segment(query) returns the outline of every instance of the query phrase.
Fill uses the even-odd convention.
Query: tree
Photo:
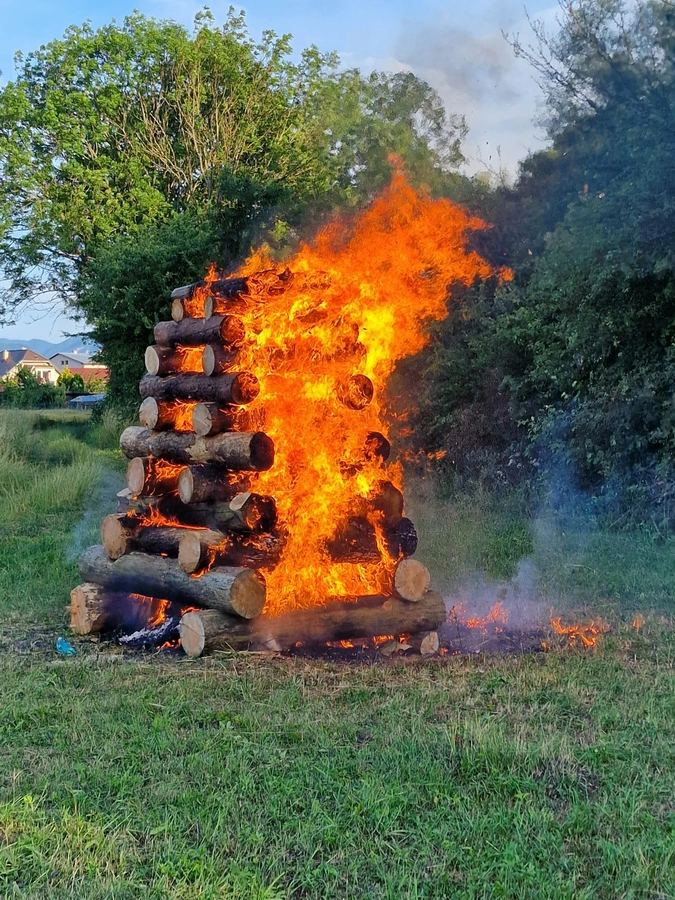
[[[194,208],[227,207],[242,200],[231,195],[231,185],[249,185],[248,215],[254,217],[282,202],[291,211],[311,199],[323,206],[350,198],[381,183],[387,153],[394,149],[413,160],[421,172],[458,162],[462,121],[447,118],[433,91],[411,75],[361,77],[357,71],[338,72],[336,56],[308,48],[297,64],[290,60],[290,39],[267,31],[258,45],[249,38],[243,18],[231,12],[221,28],[206,11],[198,15],[192,32],[172,22],[158,22],[137,14],[94,31],[89,25],[69,28],[63,37],[17,61],[17,77],[0,91],[0,255],[8,284],[0,310],[7,317],[18,301],[54,295],[77,306],[79,283],[85,268],[108,243]]]

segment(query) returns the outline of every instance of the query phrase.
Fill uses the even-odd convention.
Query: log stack
[[[172,320],[158,323],[145,356],[147,374],[140,383],[139,425],[126,428],[119,443],[128,460],[127,490],[117,513],[103,520],[100,544],[84,551],[78,567],[85,582],[71,594],[71,628],[81,634],[101,632],[119,625],[120,596],[146,597],[156,619],[158,599],[183,613],[180,628],[184,649],[192,656],[223,647],[238,649],[270,643],[286,648],[301,640],[319,640],[435,630],[446,615],[441,599],[429,589],[429,573],[422,564],[409,558],[416,549],[417,535],[411,522],[403,515],[403,496],[391,482],[382,481],[368,508],[337,526],[334,538],[325,545],[328,559],[359,564],[377,562],[384,551],[398,560],[390,596],[336,599],[335,603],[274,618],[264,613],[266,590],[264,570],[274,567],[282,556],[287,536],[278,521],[275,498],[255,491],[256,475],[274,466],[275,444],[264,431],[265,409],[250,406],[260,393],[257,378],[237,363],[247,333],[240,314],[264,292],[269,296],[283,292],[293,276],[287,272],[205,282],[177,289],[172,296]],[[356,374],[338,387],[338,399],[351,410],[364,409],[373,397],[373,385],[366,376]],[[387,460],[391,446],[382,434],[370,433],[364,450],[365,458]]]

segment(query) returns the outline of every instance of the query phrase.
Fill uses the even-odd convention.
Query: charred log
[[[188,431],[192,430],[191,426],[192,404],[182,401],[159,402],[154,397],[149,397],[142,401],[139,411],[139,420],[141,425],[151,430],[160,431],[170,429],[176,429],[182,431]]]
[[[215,403],[198,403],[192,413],[192,428],[197,435],[204,436],[209,436],[226,431],[248,432],[263,429],[265,422],[265,418],[263,409],[250,410],[232,407],[223,409]]]
[[[381,481],[377,486],[375,494],[371,500],[371,506],[380,520],[383,528],[388,529],[393,528],[399,524],[403,516],[404,500],[403,495],[399,489],[389,481]]]
[[[171,526],[146,524],[136,516],[126,514],[113,514],[104,518],[101,528],[101,540],[109,558],[115,560],[133,551],[164,555],[177,558],[181,539],[186,532],[185,528]]]
[[[244,618],[254,618],[260,614],[264,606],[266,589],[263,577],[254,570],[234,567],[216,567],[198,578],[193,578],[182,571],[176,560],[134,552],[111,562],[103,546],[95,546],[87,549],[79,559],[79,569],[82,576],[88,581],[116,591],[124,590],[138,592],[154,597],[159,597],[187,604],[216,609]]]
[[[164,377],[148,375],[140,381],[140,393],[143,398],[152,397],[158,400],[194,400],[239,406],[249,403],[257,397],[260,389],[257,378],[252,373],[245,372],[241,373],[232,373],[214,377],[203,375],[179,375]]]
[[[181,538],[178,556],[179,565],[182,570],[191,574],[212,566],[235,566],[249,568],[268,568],[278,563],[283,549],[283,539],[278,535],[258,535],[226,534],[208,529],[200,530],[187,530]]]
[[[200,503],[214,501],[230,501],[239,493],[246,492],[250,485],[250,479],[244,476],[232,473],[222,466],[204,464],[188,466],[182,469],[178,481],[178,493],[182,502],[186,504]]]
[[[323,643],[327,641],[363,637],[376,637],[383,634],[410,634],[422,631],[435,631],[446,618],[445,603],[439,594],[429,591],[419,603],[413,604],[397,599],[379,596],[358,598],[355,602],[336,602],[324,607],[294,611],[279,617],[262,616],[247,623],[211,610],[187,613],[181,620],[180,633],[183,648],[188,655],[195,657],[214,650],[240,650],[255,647],[272,646],[275,650],[293,647],[299,639],[306,643]]]
[[[326,543],[326,549],[331,559],[336,562],[345,562],[365,564],[379,562],[381,558],[377,543],[375,528],[366,518],[358,517],[351,517],[338,530],[334,537]]]
[[[231,315],[211,317],[207,320],[203,319],[185,318],[179,321],[171,321],[159,322],[154,329],[155,344],[172,347],[178,344],[191,346],[207,344],[213,342],[232,348],[239,346],[245,337],[245,329],[242,320]]]
[[[148,346],[145,352],[145,363],[148,374],[152,376],[165,376],[182,373],[203,374],[203,364],[198,348],[188,347],[168,347],[156,345]]]
[[[202,369],[205,375],[222,375],[231,371],[236,361],[238,355],[236,350],[225,349],[221,346],[216,344],[207,344],[204,348],[202,356]]]
[[[174,493],[178,490],[179,479],[181,468],[175,465],[166,463],[162,460],[152,457],[137,457],[130,460],[127,469],[127,485],[133,495],[138,496],[144,495],[149,496]]]
[[[403,517],[397,524],[385,532],[386,543],[388,551],[391,557],[395,559],[401,556],[406,557],[412,556],[416,551],[418,543],[418,536],[414,525],[410,519]]]

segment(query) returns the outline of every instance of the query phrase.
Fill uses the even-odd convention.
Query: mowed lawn
[[[354,665],[257,655],[226,655],[195,661],[160,654],[128,655],[92,641],[74,640],[79,655],[63,659],[53,651],[57,635],[67,635],[67,592],[78,581],[74,559],[91,542],[122,481],[114,421],[95,426],[73,414],[3,412],[0,416],[0,892],[2,898],[508,898],[675,898],[675,659],[673,541],[656,543],[650,535],[562,530],[542,541],[543,524],[531,527],[484,495],[444,504],[411,500],[424,542],[420,552],[445,591],[474,568],[508,579],[522,554],[532,554],[543,594],[566,614],[600,612],[613,628],[594,651],[564,650],[519,657],[464,657]],[[638,631],[630,623],[640,610],[647,621]]]

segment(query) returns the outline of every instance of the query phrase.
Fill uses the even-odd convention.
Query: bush
[[[2,391],[0,395],[0,404],[7,407],[29,409],[42,409],[64,406],[66,390],[63,385],[40,382],[35,374],[28,369],[21,367],[18,371],[16,377],[5,379],[2,383]]]

